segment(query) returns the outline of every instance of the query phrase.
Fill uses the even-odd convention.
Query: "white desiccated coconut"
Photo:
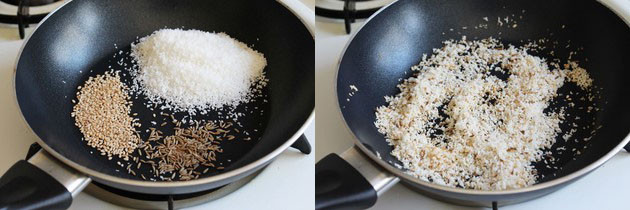
[[[133,44],[131,53],[138,66],[130,71],[135,80],[132,90],[144,93],[153,104],[161,104],[161,109],[171,109],[175,111],[186,111],[193,115],[199,110],[219,109],[225,106],[233,108],[243,102],[247,102],[265,86],[267,82],[263,70],[267,63],[266,59],[263,54],[250,48],[245,44],[234,39],[224,33],[212,33],[196,30],[168,29],[161,29],[146,37],[140,39],[137,44]]]

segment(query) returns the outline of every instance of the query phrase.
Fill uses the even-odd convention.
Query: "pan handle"
[[[389,173],[385,170],[377,166],[355,147],[352,147],[339,155],[332,153],[321,159],[316,165],[316,210],[331,209],[365,209],[374,205],[378,196],[385,192],[398,182],[399,178]]]
[[[70,207],[73,198],[90,183],[91,179],[85,175],[59,162],[44,150],[41,150],[27,160],[21,160],[14,164],[0,179],[0,209],[66,209]]]
[[[312,150],[311,146],[304,134],[302,134],[291,146],[291,147],[296,149],[305,154],[310,154]]]

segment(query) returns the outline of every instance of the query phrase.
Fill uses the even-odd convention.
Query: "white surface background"
[[[305,156],[292,148],[284,152],[261,173],[249,183],[240,189],[218,200],[190,208],[189,209],[270,209],[277,210],[281,209],[292,210],[313,209],[314,203],[314,153]],[[17,28],[6,28],[6,26],[0,26],[0,133],[2,133],[0,151],[0,173],[3,173],[18,160],[24,158],[30,144],[34,142],[37,137],[31,132],[21,118],[15,100],[13,84],[13,71],[16,57],[22,42],[17,35]],[[81,193],[73,202],[71,209],[109,210],[126,209],[100,200],[85,193]],[[288,6],[307,21],[312,29],[314,26],[314,0],[281,0]],[[315,126],[313,121],[305,133],[314,149],[314,136]],[[28,30],[32,31],[33,27]]]
[[[316,129],[317,141],[316,160],[320,159],[331,152],[340,153],[353,145],[352,137],[342,120],[335,101],[334,78],[338,62],[342,50],[350,36],[345,34],[343,22],[337,22],[317,17],[316,22],[317,29],[316,34],[316,109],[318,124]],[[628,201],[630,197],[630,154],[622,151],[601,167],[582,179],[554,193],[535,200],[523,203],[499,208],[505,210],[558,209],[584,210],[589,209],[630,209]],[[376,204],[372,209],[376,210],[405,209],[462,210],[485,209],[476,207],[462,207],[434,200],[417,193],[400,184],[399,183],[379,198]],[[618,4],[630,9],[630,0],[614,0]],[[359,21],[352,26],[355,33],[363,22]],[[630,10],[625,11],[630,14]]]

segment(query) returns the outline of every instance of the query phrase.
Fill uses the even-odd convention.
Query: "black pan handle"
[[[331,153],[316,163],[316,210],[333,209],[365,209],[374,205],[379,194],[383,193],[398,182],[398,178],[388,173],[383,169],[374,165],[370,160],[355,147],[353,147],[344,152],[341,156]]]
[[[89,177],[81,174],[60,163],[44,151],[39,151],[28,160],[21,160],[14,164],[0,179],[0,209],[66,209],[70,207],[73,196],[79,192],[91,181]]]
[[[302,134],[291,146],[291,147],[296,149],[303,153],[304,154],[310,154],[312,150],[311,146],[304,134]]]
[[[0,179],[0,209],[67,209],[70,205],[72,201],[71,193],[61,184],[51,176],[42,170],[24,160],[20,160],[11,167]]]

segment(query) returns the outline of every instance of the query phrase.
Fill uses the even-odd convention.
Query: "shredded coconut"
[[[478,41],[466,41],[465,37],[460,41],[446,41],[442,49],[434,49],[431,58],[423,57],[422,61],[411,69],[418,72],[417,76],[404,80],[398,87],[402,93],[395,96],[385,96],[388,105],[377,108],[375,125],[394,148],[391,154],[399,159],[408,173],[420,179],[448,186],[485,190],[499,190],[521,188],[536,183],[537,172],[532,163],[542,160],[543,150],[551,148],[561,130],[559,125],[564,118],[564,110],[546,110],[553,98],[557,96],[557,91],[565,82],[567,75],[575,75],[576,79],[571,76],[569,80],[588,86],[592,80],[575,62],[572,70],[549,67],[544,59],[528,54],[527,47],[502,46],[498,40],[490,38]]]
[[[193,115],[199,110],[221,109],[225,106],[233,108],[241,103],[246,102],[260,92],[267,82],[263,70],[267,63],[263,54],[250,48],[245,44],[234,39],[224,33],[212,33],[196,30],[168,29],[161,29],[146,37],[140,39],[137,44],[132,44],[131,54],[138,66],[130,69],[134,80],[133,91],[144,93],[153,104],[161,104],[160,109],[171,109],[175,111],[186,111]]]

